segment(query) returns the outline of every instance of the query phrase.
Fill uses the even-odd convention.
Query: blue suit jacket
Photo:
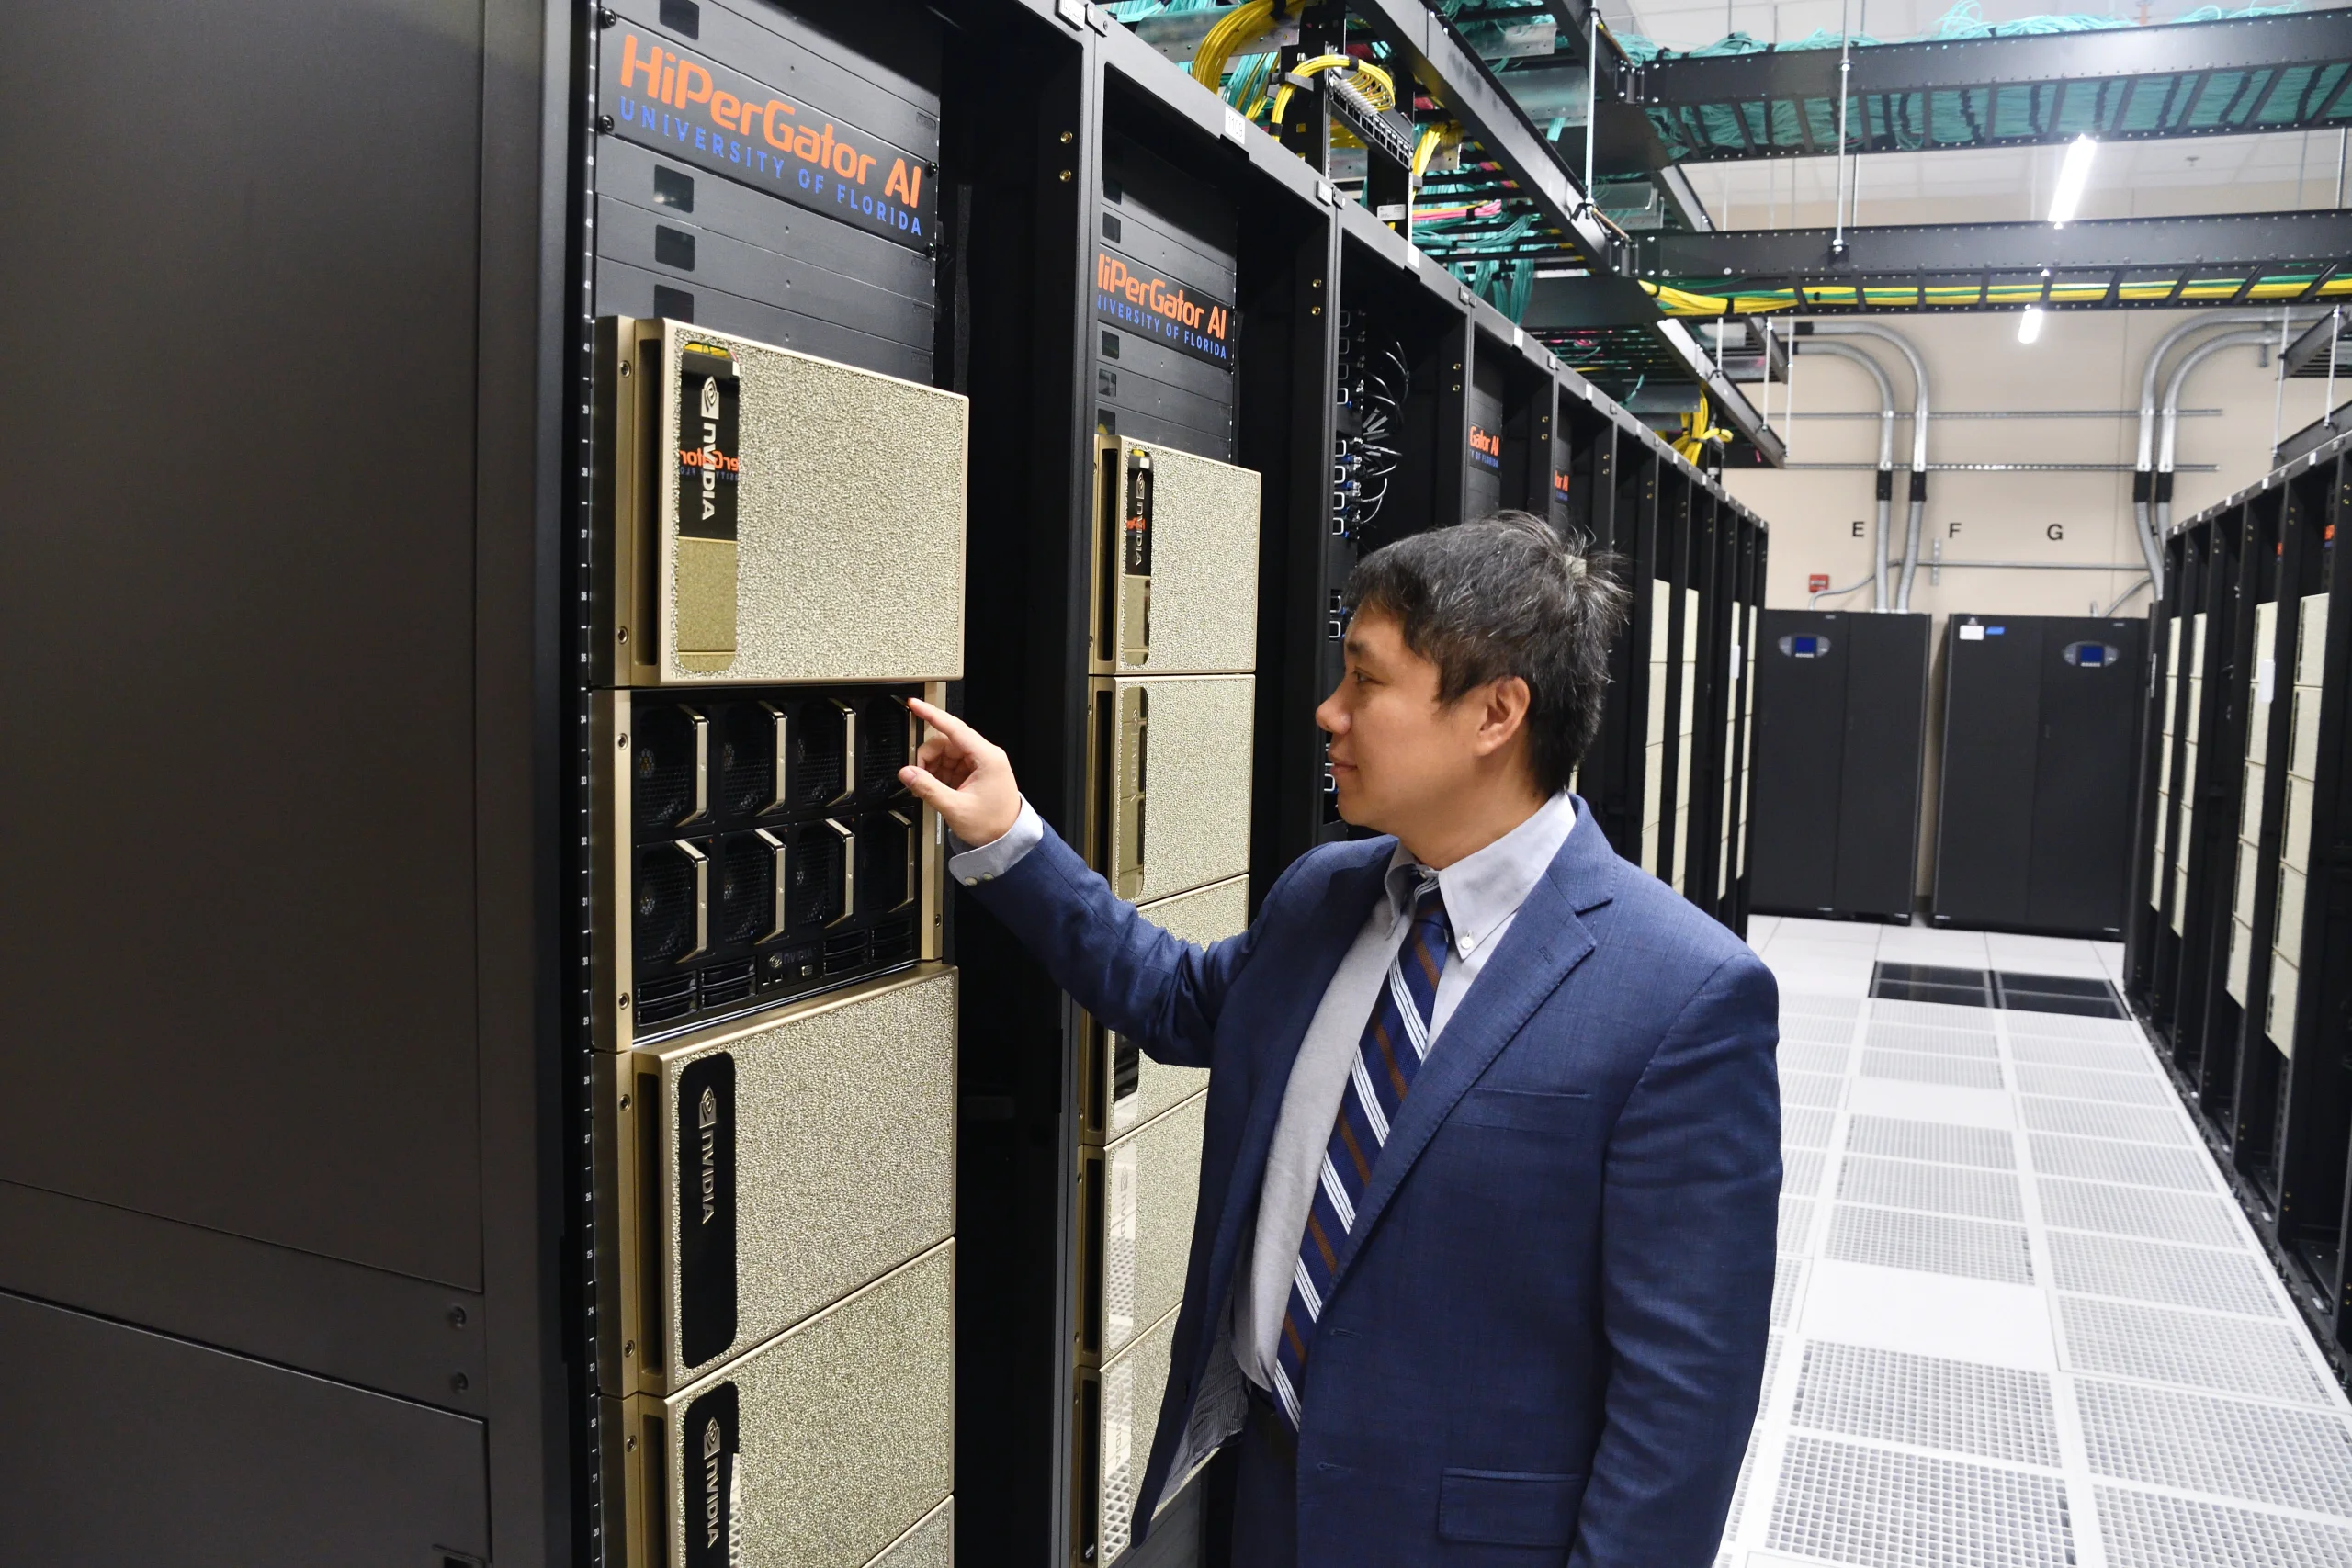
[[[1435,1044],[1394,1125],[1341,1253],[1305,1387],[1297,1481],[1300,1568],[1361,1568],[1364,1563],[1534,1564],[1676,1568],[1712,1562],[1758,1402],[1773,1284],[1780,1164],[1776,985],[1739,939],[1613,852],[1579,800],[1579,820]],[[1383,890],[1392,838],[1320,847],[1283,873],[1249,931],[1203,952],[1145,921],[1052,832],[1012,870],[977,891],[1086,1010],[1165,1062],[1211,1068],[1196,1225],[1168,1392],[1141,1498],[1159,1498],[1224,1319],[1295,1053],[1331,976]]]

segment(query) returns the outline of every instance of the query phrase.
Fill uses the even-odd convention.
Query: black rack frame
[[[333,1114],[430,1135],[479,1200],[481,1276],[450,1286],[65,1196],[63,1178],[20,1154],[1,1196],[0,1290],[481,1425],[487,1558],[504,1563],[618,1563],[596,1377],[591,864],[595,578],[593,207],[599,11],[492,0],[464,83],[481,134],[462,210],[474,215],[471,412],[404,458],[473,465],[461,567],[432,586],[469,648],[457,686],[474,699],[470,808],[449,852],[470,854],[466,1093],[426,1106],[389,1094]],[[1550,510],[1556,436],[1566,438],[1569,527],[1631,563],[1635,678],[1612,687],[1601,738],[1585,765],[1586,794],[1611,842],[1629,850],[1645,815],[1642,754],[1651,578],[1669,581],[1678,638],[1686,587],[1700,590],[1699,711],[1689,757],[1693,901],[1738,929],[1747,897],[1707,823],[1740,821],[1737,703],[1712,679],[1763,592],[1766,525],[1702,471],[1265,131],[1245,124],[1141,39],[1076,0],[940,0],[958,53],[942,101],[940,288],[935,379],[972,398],[967,672],[949,703],[1015,752],[1032,802],[1068,835],[1084,820],[1091,419],[1091,215],[1107,118],[1149,122],[1159,152],[1217,188],[1240,216],[1240,462],[1264,475],[1251,861],[1256,895],[1295,856],[1348,829],[1326,820],[1314,710],[1334,676],[1329,606],[1356,555],[1329,529],[1337,310],[1354,293],[1408,317],[1421,403],[1396,521],[1434,528],[1463,520],[1467,386],[1481,360],[1505,372],[1503,504]],[[964,974],[959,1191],[958,1538],[974,1561],[1067,1562],[1072,1102],[1083,1021],[992,923],[951,907],[947,938]],[[1374,7],[1473,104],[1475,75],[1496,94],[1486,130],[1506,146],[1531,129],[1441,23],[1397,0]],[[390,590],[283,554],[251,578],[282,607]],[[312,500],[207,513],[216,552],[265,552]],[[106,1507],[120,1529],[172,1542],[192,1526],[183,1507],[107,1477]],[[218,708],[242,717],[216,739],[240,775],[288,732],[246,694]],[[277,344],[204,367],[221,405],[284,367]],[[350,817],[399,812],[413,777],[399,772],[351,780]],[[111,275],[127,321],[166,311],[150,273]],[[206,1103],[210,1136],[261,1141],[239,1092]],[[191,1027],[207,1051],[290,1050],[284,1042],[199,1020]],[[13,580],[38,588],[70,557],[11,547]],[[337,997],[325,969],[295,977],[317,1006],[379,1007],[382,997]],[[184,590],[156,581],[143,608],[160,625],[188,610]],[[342,258],[358,277],[400,279],[379,248]],[[82,142],[94,188],[110,177],[110,145]],[[208,339],[157,352],[191,377]],[[295,93],[288,104],[327,120],[354,107]],[[388,286],[373,298],[392,317],[417,306]],[[415,420],[428,399],[408,396],[382,417]],[[18,823],[44,820],[41,802],[19,800]],[[92,1498],[42,1497],[80,1517]],[[75,905],[62,921],[114,917]]]
[[[2344,694],[2352,675],[2352,575],[2333,536],[2352,518],[2352,437],[2339,437],[2172,528],[2165,541],[2165,592],[2151,610],[2151,681],[2141,769],[2124,983],[2127,998],[2155,1041],[2195,1121],[2338,1378],[2352,1382],[2352,1280],[2344,1263],[2352,1223],[2352,765]],[[2328,605],[2303,923],[2298,931],[2279,928],[2293,694],[2301,603],[2316,597]],[[2256,852],[2245,1002],[2227,994],[2242,828]],[[2303,977],[2285,1050],[2274,1039],[2269,984],[2274,940]],[[2271,670],[2270,726],[2262,749],[2263,798],[2245,799],[2248,718],[2265,664]],[[2199,758],[2192,813],[2161,810],[2160,779],[2179,792],[2193,713]],[[2202,690],[2190,685],[2191,627],[2204,616]],[[2274,640],[2265,648],[2256,637],[2261,605],[2275,605]],[[2166,647],[2179,638],[2177,679],[2165,679]]]

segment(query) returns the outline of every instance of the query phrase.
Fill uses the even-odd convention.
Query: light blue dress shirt
[[[1277,1338],[1320,1168],[1353,1060],[1391,960],[1408,931],[1413,894],[1427,871],[1399,845],[1391,859],[1384,900],[1374,906],[1324,992],[1292,1068],[1270,1154],[1250,1251],[1236,1282],[1231,1328],[1236,1359],[1244,1373],[1261,1389],[1271,1387]],[[1432,1001],[1431,1049],[1530,893],[1552,863],[1577,822],[1573,798],[1562,792],[1502,837],[1436,874],[1452,932],[1452,946]],[[1025,799],[1013,827],[990,844],[969,850],[951,836],[950,874],[967,886],[1001,875],[1043,840],[1045,824]]]

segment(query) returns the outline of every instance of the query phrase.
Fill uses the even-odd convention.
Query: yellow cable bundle
[[[1712,424],[1712,409],[1703,392],[1694,412],[1681,416],[1683,434],[1673,442],[1673,449],[1687,461],[1696,466],[1707,444],[1728,442],[1733,432]]]
[[[1443,134],[1442,129],[1436,125],[1429,125],[1422,128],[1417,139],[1411,164],[1411,175],[1417,180],[1423,176],[1441,145]]]
[[[1352,61],[1353,68],[1349,84],[1363,95],[1375,109],[1385,111],[1394,108],[1396,104],[1395,84],[1388,72],[1368,61]]]
[[[1348,85],[1362,94],[1374,108],[1383,111],[1393,107],[1396,100],[1393,78],[1382,68],[1343,53],[1328,53],[1303,61],[1287,74],[1300,81],[1328,71],[1349,68]],[[1271,124],[1282,125],[1295,86],[1286,80],[1272,97]]]
[[[1274,0],[1250,0],[1236,7],[1212,28],[1198,49],[1190,68],[1193,79],[1215,93],[1220,89],[1226,63],[1242,39],[1263,30],[1272,18]]]

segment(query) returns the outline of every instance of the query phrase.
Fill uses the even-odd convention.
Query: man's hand
[[[910,765],[899,771],[899,780],[944,820],[950,831],[968,848],[980,848],[1009,832],[1020,814],[1022,796],[1006,753],[959,719],[921,700],[909,700],[907,706],[932,729]]]

